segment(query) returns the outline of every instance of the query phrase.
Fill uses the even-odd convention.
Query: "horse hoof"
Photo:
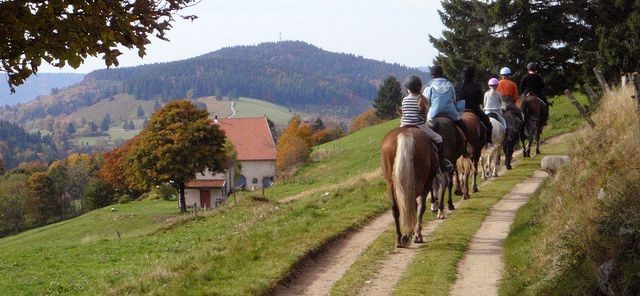
[[[455,206],[452,204],[448,206],[448,209],[451,211],[455,210]]]
[[[420,236],[421,237],[416,236],[414,239],[414,243],[422,243],[424,242],[422,237]]]
[[[473,188],[473,192],[475,193],[479,192],[478,188]]]
[[[401,245],[404,247],[408,247],[410,245],[412,237],[412,235],[404,235],[401,240]]]
[[[463,196],[464,201],[465,200],[470,199],[470,195],[466,194]]]
[[[439,213],[437,218],[440,219],[445,219],[445,215],[443,213]]]
[[[453,192],[455,193],[454,194],[458,196],[462,195],[462,191],[461,190],[457,190]]]
[[[511,170],[513,168],[510,166],[506,166],[507,171],[508,170]]]

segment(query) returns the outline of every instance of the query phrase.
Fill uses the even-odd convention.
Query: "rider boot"
[[[450,161],[444,157],[443,152],[444,154],[444,150],[443,143],[436,143],[436,149],[438,153],[439,162],[440,170],[443,172],[452,172],[454,168]]]

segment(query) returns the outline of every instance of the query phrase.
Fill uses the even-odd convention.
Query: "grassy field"
[[[283,127],[287,125],[291,117],[298,113],[304,120],[305,114],[301,114],[283,106],[260,100],[242,97],[237,101],[235,103],[235,107],[236,113],[235,118],[242,118],[268,116],[277,126]]]
[[[329,195],[313,195],[296,202],[281,204],[271,201],[241,198],[238,206],[228,205],[222,209],[208,213],[206,217],[196,218],[178,215],[175,202],[136,202],[115,206],[118,210],[114,213],[108,208],[98,210],[75,219],[37,229],[0,240],[0,255],[4,260],[0,264],[0,290],[12,294],[69,294],[144,293],[173,294],[188,287],[198,294],[254,294],[268,290],[271,285],[283,278],[299,259],[319,248],[326,242],[364,223],[388,209],[389,205],[384,194],[384,182],[380,178],[331,191]],[[331,150],[326,159],[304,168],[287,183],[272,188],[266,193],[270,198],[285,197],[291,192],[299,192],[377,168],[379,140],[384,133],[398,122],[393,122],[386,125],[365,129],[324,148]],[[335,166],[335,177],[327,178],[326,166]],[[60,268],[65,268],[65,272],[60,274]]]

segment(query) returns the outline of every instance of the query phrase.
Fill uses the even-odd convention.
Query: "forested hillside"
[[[185,97],[190,92],[195,97],[205,96],[250,97],[260,98],[271,102],[302,109],[324,107],[344,115],[353,115],[367,108],[376,93],[376,86],[390,74],[401,78],[412,74],[421,75],[423,79],[428,80],[426,73],[395,64],[391,64],[346,54],[328,52],[304,42],[288,41],[287,42],[265,43],[255,46],[242,46],[226,48],[201,56],[186,60],[127,68],[95,71],[89,74],[88,78],[98,80],[122,81],[124,85],[123,91],[129,93],[142,100],[167,100]]]
[[[57,150],[51,137],[42,135],[38,133],[28,133],[22,127],[4,120],[0,120],[0,157],[3,163],[4,163],[0,170],[7,169],[11,169],[21,163],[26,162],[38,161],[42,163],[48,162],[57,158]]]

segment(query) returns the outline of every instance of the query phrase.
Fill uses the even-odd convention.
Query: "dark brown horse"
[[[542,130],[548,116],[548,108],[544,102],[536,96],[531,94],[521,97],[521,111],[524,116],[524,134],[527,141],[523,148],[523,157],[531,157],[531,144],[535,138],[536,143],[536,154],[540,154],[539,144]]]
[[[381,150],[382,171],[387,184],[387,193],[391,200],[393,217],[396,225],[397,240],[396,247],[408,247],[412,236],[415,232],[415,243],[424,241],[421,234],[422,226],[422,219],[425,209],[426,194],[430,192],[434,177],[439,170],[437,154],[430,138],[422,131],[415,127],[400,127],[392,130],[383,138]],[[415,201],[419,195],[419,204]]]
[[[505,155],[505,165],[508,170],[513,169],[511,164],[514,152],[519,141],[521,141],[523,146],[524,146],[523,118],[521,110],[513,103],[513,99],[509,96],[503,96],[501,99],[502,104],[501,108],[506,122],[507,123],[506,134],[503,144],[503,151]]]
[[[441,135],[443,139],[443,154],[445,158],[455,165],[455,170],[453,175],[448,175],[449,179],[447,183],[448,195],[448,207],[450,211],[455,209],[452,199],[452,189],[455,180],[456,191],[461,193],[465,198],[469,198],[468,187],[466,183],[461,185],[459,174],[468,174],[470,165],[464,165],[464,162],[470,162],[469,158],[462,158],[466,149],[467,143],[464,135],[460,129],[455,124],[452,120],[447,117],[435,117],[432,122],[434,131]],[[440,200],[439,205],[438,218],[444,218],[444,197],[446,190],[440,191]],[[432,193],[432,203],[435,198]]]
[[[467,127],[466,136],[470,150],[470,154],[473,165],[473,192],[478,192],[477,179],[477,168],[483,147],[487,144],[486,132],[487,128],[482,123],[477,115],[472,112],[465,112],[463,114],[462,119],[465,123]],[[468,179],[469,175],[465,174],[463,178],[467,179],[466,184],[468,184]]]

